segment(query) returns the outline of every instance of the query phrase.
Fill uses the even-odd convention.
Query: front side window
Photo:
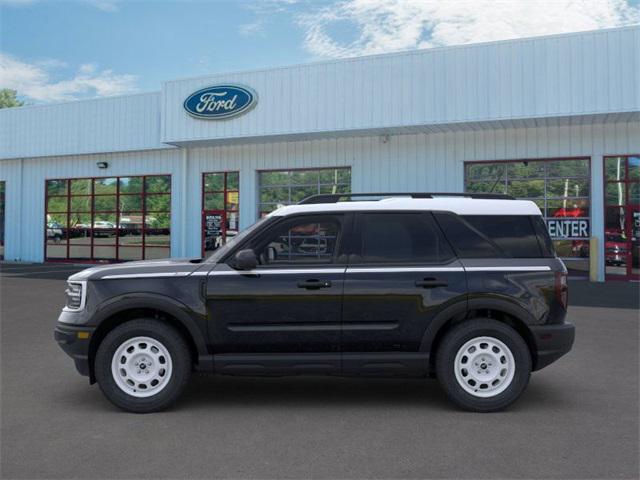
[[[329,168],[306,170],[263,171],[258,173],[259,177],[259,198],[258,211],[260,216],[264,216],[279,207],[296,203],[310,196],[320,194],[351,193],[351,168]]]
[[[305,217],[282,223],[271,229],[255,249],[260,265],[291,265],[314,264],[325,264],[333,262],[337,252],[339,236],[341,231],[339,218],[332,216],[326,217]]]
[[[372,213],[360,215],[360,258],[362,263],[376,264],[380,263],[384,264],[389,263],[397,264],[408,263],[416,264],[435,263],[442,263],[453,259],[453,252],[442,235],[431,214],[423,213]]]
[[[46,182],[46,229],[45,239],[47,260],[118,261],[164,258],[170,257],[171,192],[171,177],[167,175],[97,178],[79,179],[53,179]]]

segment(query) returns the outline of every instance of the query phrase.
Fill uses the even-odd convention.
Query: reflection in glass
[[[624,180],[625,176],[625,157],[612,157],[608,158],[605,158],[605,179],[609,181],[617,181]]]
[[[152,193],[169,193],[171,190],[171,176],[148,176],[145,180],[145,191],[147,194]]]
[[[640,156],[632,156],[628,158],[628,179],[634,181],[640,181]]]
[[[330,168],[328,169],[315,169],[284,171],[273,171],[259,172],[259,203],[258,208],[261,216],[281,206],[296,203],[312,195],[334,193],[349,193],[351,189],[351,168]]]
[[[80,260],[112,261],[116,260],[141,259],[144,255],[145,234],[151,240],[151,248],[170,247],[170,176],[145,177],[135,177],[57,180],[47,180],[47,225],[45,238],[47,258],[68,258]],[[144,187],[150,192],[157,192],[144,196]],[[145,216],[144,210],[145,200],[149,213]],[[119,256],[119,248],[123,249]]]
[[[111,194],[115,195],[117,192],[117,178],[100,178],[94,180],[94,194]]]
[[[612,183],[606,183],[605,196],[605,200],[607,204],[612,205],[626,205],[625,187],[625,183],[621,182],[614,182]]]
[[[143,177],[120,177],[119,181],[120,185],[120,194],[135,193],[141,193],[143,188]]]

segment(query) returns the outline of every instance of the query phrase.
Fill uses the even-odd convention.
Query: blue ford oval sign
[[[257,95],[253,90],[245,86],[235,85],[216,85],[199,90],[190,95],[184,102],[184,108],[190,115],[198,118],[209,119],[224,119],[239,115],[251,109],[257,103]]]

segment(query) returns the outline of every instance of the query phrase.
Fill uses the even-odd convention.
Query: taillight
[[[566,311],[568,304],[568,294],[567,273],[563,272],[557,272],[555,276],[555,287],[556,299],[563,307]]]

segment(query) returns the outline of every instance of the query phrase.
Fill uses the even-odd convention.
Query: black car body
[[[505,407],[522,393],[530,371],[540,370],[570,350],[574,337],[574,326],[565,322],[567,303],[566,268],[555,255],[537,207],[529,202],[489,198],[451,198],[457,207],[447,209],[446,197],[390,199],[375,201],[315,203],[286,207],[250,227],[206,261],[185,259],[135,262],[87,269],[69,278],[69,300],[55,329],[55,337],[82,374],[99,383],[109,398],[122,408],[140,412],[161,409],[174,399],[166,397],[160,406],[148,400],[109,395],[108,374],[101,383],[99,349],[112,332],[142,318],[148,325],[161,324],[183,339],[190,359],[186,370],[229,375],[296,375],[307,374],[436,377],[451,376],[437,364],[456,362],[462,390],[454,384],[443,385],[455,402],[470,410],[487,411]],[[495,338],[467,349],[487,349],[487,356],[460,355],[461,342],[467,338]],[[510,392],[511,386],[492,397],[480,396],[493,388],[485,377],[501,388],[506,381],[525,384]],[[154,390],[151,384],[138,383],[139,371],[121,370],[124,379],[136,387]],[[102,371],[119,376],[114,345]],[[147,359],[142,351],[121,356],[122,365]],[[472,379],[463,362],[474,360],[479,366]],[[141,326],[142,338],[153,338],[153,328]],[[530,204],[525,214],[516,210],[524,204]],[[491,359],[506,366],[491,367]],[[478,335],[468,334],[474,324]]]

